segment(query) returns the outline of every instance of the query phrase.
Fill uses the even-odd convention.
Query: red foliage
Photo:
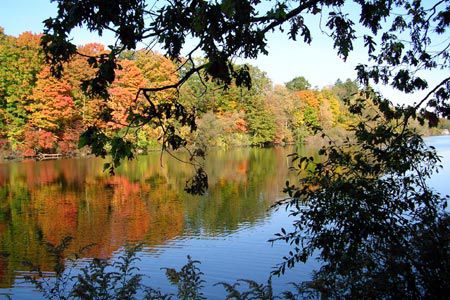
[[[0,150],[6,148],[8,146],[9,142],[6,138],[0,138]]]
[[[51,76],[49,68],[47,67],[42,70],[38,76],[38,80],[34,89],[27,109],[31,113],[29,119],[29,128],[26,128],[24,148],[25,154],[30,156],[39,152],[59,152],[66,154],[76,149],[79,134],[82,130],[79,120],[80,116],[75,106],[74,101],[71,95],[72,86],[64,79],[59,80]]]
[[[83,130],[81,122],[74,122],[71,127],[67,127],[65,131],[61,134],[60,141],[58,141],[58,148],[60,153],[65,155],[73,153],[78,147],[77,146],[80,134]]]
[[[28,126],[25,130],[24,134],[25,138],[24,143],[22,147],[23,155],[26,156],[34,156],[39,153],[47,153],[51,152],[54,148],[57,139],[53,133],[40,129],[35,129],[30,126]]]

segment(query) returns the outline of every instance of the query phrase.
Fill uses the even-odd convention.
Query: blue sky
[[[355,78],[356,74],[354,69],[358,62],[364,62],[366,55],[361,46],[356,43],[355,50],[351,54],[347,62],[345,62],[337,56],[330,38],[320,33],[318,27],[318,21],[306,19],[312,31],[313,41],[311,45],[307,45],[299,41],[297,42],[288,39],[286,34],[276,32],[268,34],[269,56],[261,55],[257,60],[249,62],[264,70],[275,84],[282,84],[297,76],[305,76],[313,86],[320,88],[332,84],[338,79]],[[7,34],[16,36],[25,31],[42,32],[43,26],[42,21],[49,17],[56,15],[56,5],[48,0],[0,0],[0,26],[4,28]],[[113,35],[99,37],[84,30],[77,30],[72,34],[75,44],[84,44],[90,42],[100,42],[107,44],[113,42]],[[416,94],[412,100],[410,95],[404,95],[387,87],[378,86],[377,88],[386,96],[395,102],[403,103],[407,102],[411,103],[417,100],[423,93]],[[440,77],[438,73],[430,74],[430,81],[438,81]]]
[[[332,43],[329,39],[325,40],[314,40],[313,45],[309,46],[303,43],[290,41],[285,35],[278,32],[276,33],[271,33],[268,40],[269,48],[269,55],[260,57],[257,61],[251,61],[266,72],[274,83],[282,84],[299,75],[305,76],[314,86],[322,86],[334,83],[337,78],[341,78],[354,77],[354,65],[351,63],[345,63],[337,57],[331,47]],[[0,26],[4,27],[7,34],[16,36],[25,31],[41,32],[43,28],[42,21],[48,17],[56,15],[56,5],[48,0],[0,0]],[[83,30],[79,30],[73,34],[75,44],[83,44],[88,42],[101,41],[105,44],[112,41],[112,36],[107,36],[100,38]]]

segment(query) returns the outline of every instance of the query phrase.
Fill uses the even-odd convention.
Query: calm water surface
[[[27,270],[22,264],[25,259],[42,266],[43,270],[51,271],[51,263],[44,246],[45,241],[56,243],[66,236],[75,237],[68,252],[74,252],[85,245],[96,244],[82,255],[87,259],[92,257],[113,258],[119,255],[127,242],[144,242],[144,249],[138,253],[140,272],[145,275],[144,283],[168,291],[176,291],[168,282],[161,267],[179,268],[185,264],[187,255],[201,261],[201,271],[205,273],[206,282],[204,292],[209,299],[223,298],[224,292],[222,287],[212,285],[221,281],[232,282],[243,277],[261,282],[266,281],[271,270],[290,249],[287,245],[279,243],[272,246],[266,241],[283,227],[288,228],[291,222],[286,212],[270,210],[270,206],[278,199],[285,197],[281,192],[287,178],[294,179],[295,175],[288,172],[289,160],[286,156],[294,149],[244,149],[211,152],[206,160],[210,186],[207,196],[196,197],[188,195],[183,191],[185,181],[191,173],[190,167],[165,158],[161,168],[159,154],[140,156],[137,160],[124,163],[112,178],[102,171],[103,160],[94,158],[0,164],[0,295],[9,295],[14,299],[34,299],[39,295],[22,280]],[[427,140],[436,147],[446,168],[433,178],[432,185],[443,193],[450,193],[448,182],[450,175],[450,137],[435,137]],[[313,260],[305,265],[299,265],[280,278],[275,278],[273,282],[275,289],[280,291],[289,287],[287,282],[307,280],[316,264]],[[312,155],[315,150],[303,150]]]

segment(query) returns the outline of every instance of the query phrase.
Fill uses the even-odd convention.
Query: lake
[[[275,201],[284,197],[282,190],[287,179],[294,180],[296,176],[288,171],[290,163],[287,155],[295,150],[288,148],[257,149],[210,150],[206,164],[210,187],[205,196],[188,196],[183,190],[185,182],[192,173],[190,167],[164,156],[161,163],[159,153],[152,153],[124,163],[113,177],[102,171],[103,160],[96,158],[68,159],[38,162],[17,162],[0,164],[0,297],[8,295],[15,299],[33,299],[39,296],[22,278],[28,272],[21,262],[27,260],[39,265],[46,271],[51,270],[51,262],[45,249],[44,242],[58,243],[65,235],[75,238],[67,251],[75,252],[83,246],[95,244],[82,254],[84,259],[95,257],[114,258],[123,253],[123,246],[131,242],[143,242],[144,248],[138,252],[140,273],[145,275],[144,284],[173,293],[176,289],[168,283],[162,267],[179,268],[187,262],[187,255],[202,262],[200,267],[206,281],[204,291],[208,299],[222,299],[224,294],[224,288],[213,284],[224,281],[231,283],[243,278],[266,282],[271,271],[289,250],[287,244],[277,243],[272,246],[266,241],[282,228],[289,228],[291,221],[284,210],[276,211],[270,208]],[[450,136],[427,138],[428,142],[436,147],[445,169],[432,178],[431,185],[443,193],[450,193],[448,182],[450,174]],[[317,266],[314,260],[288,271],[283,277],[273,279],[274,290],[279,291],[289,288],[288,282],[308,280],[313,269]],[[316,152],[312,149],[301,149],[305,154],[312,155]]]

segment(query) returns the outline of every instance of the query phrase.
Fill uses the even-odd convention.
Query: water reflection
[[[183,191],[184,183],[192,171],[187,166],[166,158],[161,168],[159,153],[139,157],[134,161],[124,163],[112,177],[102,171],[103,161],[95,158],[37,162],[10,163],[0,165],[0,288],[11,287],[18,272],[25,270],[21,262],[27,260],[39,265],[46,271],[52,269],[43,241],[56,243],[66,236],[75,237],[68,251],[73,252],[87,245],[95,244],[83,254],[87,257],[111,257],[114,252],[129,241],[143,241],[148,249],[164,249],[165,244],[176,237],[189,239],[199,236],[224,236],[246,226],[251,227],[268,216],[267,208],[278,198],[288,175],[288,160],[286,156],[293,149],[240,149],[231,151],[216,151],[208,156],[207,165],[210,187],[207,195],[200,197],[189,196]]]
[[[173,160],[164,159],[161,169],[159,153],[139,157],[136,161],[126,162],[117,172],[117,176],[111,177],[102,171],[103,161],[94,158],[39,162],[31,162],[0,164],[0,294],[12,294],[14,299],[34,299],[38,296],[29,285],[24,285],[20,277],[26,269],[20,264],[24,259],[43,266],[44,271],[50,270],[50,262],[42,242],[47,241],[55,243],[68,234],[74,237],[70,252],[92,243],[96,244],[85,253],[85,257],[114,257],[121,254],[120,248],[128,241],[143,241],[145,245],[144,251],[138,254],[140,271],[145,275],[144,285],[159,287],[168,292],[175,292],[168,283],[160,267],[179,268],[186,263],[186,254],[201,260],[206,282],[205,292],[208,298],[219,298],[224,292],[223,287],[213,285],[220,281],[232,282],[240,278],[250,278],[263,283],[271,270],[291,248],[288,244],[276,243],[272,248],[266,241],[283,227],[287,228],[292,222],[284,211],[268,212],[268,207],[277,199],[284,196],[281,192],[287,178],[296,176],[288,173],[289,159],[287,155],[295,149],[238,149],[231,151],[210,151],[207,160],[207,169],[210,185],[207,195],[200,197],[190,196],[183,192],[184,183],[193,170]],[[450,137],[438,137],[426,140],[435,146],[442,157],[443,171],[433,177],[431,185],[444,194],[450,194],[448,179],[450,175]],[[311,271],[319,266],[314,261],[298,266],[283,277],[273,279],[274,288],[280,292],[288,287],[287,283],[309,280]],[[299,149],[302,155],[316,156],[316,149]]]

